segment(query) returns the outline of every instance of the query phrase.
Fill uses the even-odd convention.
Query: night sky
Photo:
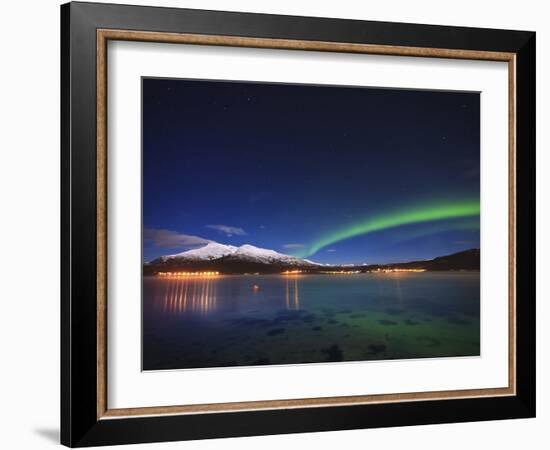
[[[480,133],[479,94],[475,93],[237,82],[160,79],[143,78],[143,201],[144,261],[201,246],[210,240],[231,245],[249,244],[325,263],[379,263],[431,258],[479,246],[479,147]]]

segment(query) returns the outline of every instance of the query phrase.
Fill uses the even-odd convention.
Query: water
[[[176,279],[145,277],[143,287],[143,369],[148,370],[371,360],[471,356],[480,355],[480,305],[478,272],[433,272],[338,275],[281,275],[188,277]]]

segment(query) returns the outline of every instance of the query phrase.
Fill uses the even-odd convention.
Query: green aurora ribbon
[[[378,217],[375,217],[328,234],[315,241],[298,256],[303,257],[309,257],[324,248],[335,243],[361,235],[405,225],[427,222],[444,220],[474,216],[478,216],[480,212],[480,206],[479,201],[466,201],[456,203],[438,204],[392,213]]]

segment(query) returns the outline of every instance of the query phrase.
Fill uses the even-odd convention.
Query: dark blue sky
[[[145,260],[195,247],[206,239],[237,246],[246,243],[290,254],[299,254],[324,236],[368,220],[435,204],[451,204],[464,201],[479,201],[479,93],[472,93],[215,81],[155,79],[144,78],[143,83],[143,215]],[[463,217],[404,225],[339,241],[310,256],[313,261],[334,263],[388,262],[432,257],[479,246],[479,217]]]

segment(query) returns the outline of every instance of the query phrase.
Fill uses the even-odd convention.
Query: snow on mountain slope
[[[272,263],[282,262],[288,264],[309,264],[301,259],[288,255],[276,252],[277,251],[260,248],[247,244],[237,247],[237,250],[229,256],[233,259],[242,259],[250,261],[255,261],[269,264]]]
[[[209,242],[206,246],[176,254],[161,257],[163,260],[174,259],[208,260],[214,260],[234,253],[237,249],[237,247],[229,245],[225,245],[214,242]]]
[[[321,265],[311,261],[298,258],[271,250],[260,248],[247,244],[237,247],[229,245],[220,244],[215,242],[209,242],[206,246],[172,255],[160,256],[160,261],[166,261],[176,259],[190,260],[211,261],[226,257],[232,260],[238,260],[256,262],[268,264],[283,263],[289,265]]]

